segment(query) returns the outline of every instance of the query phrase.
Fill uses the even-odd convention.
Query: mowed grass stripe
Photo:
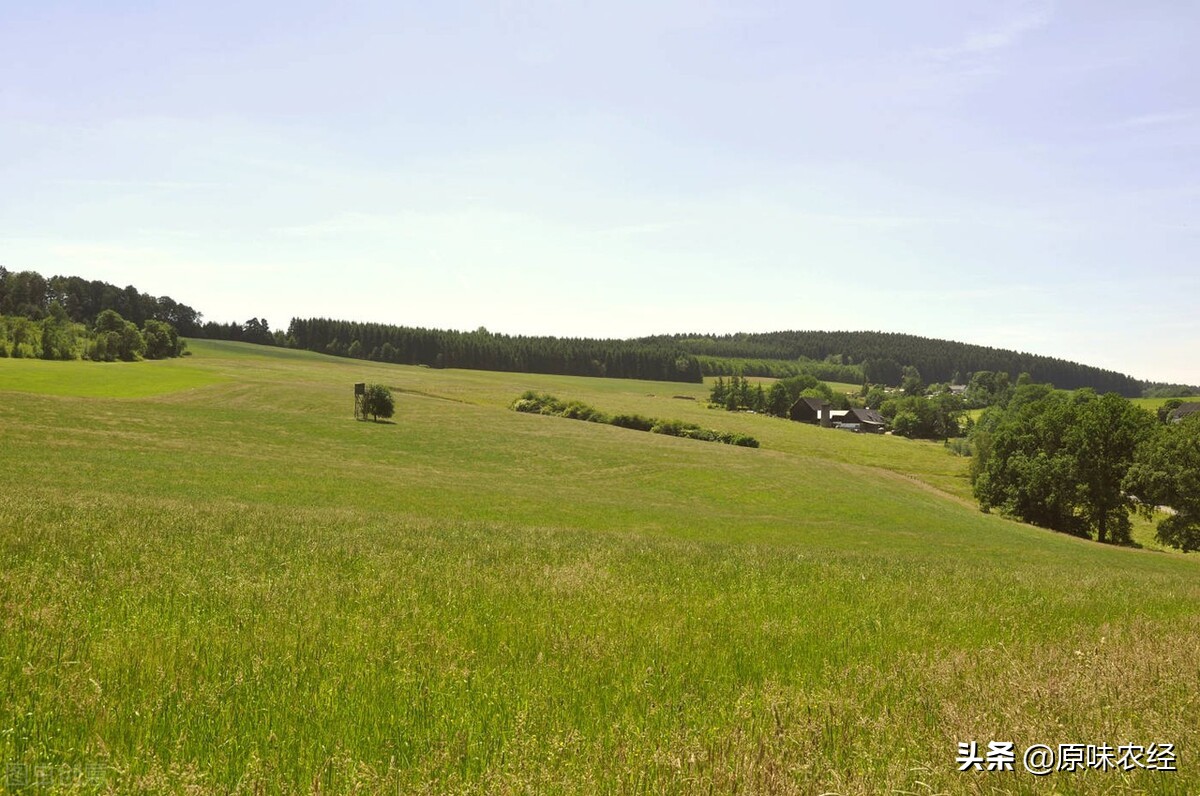
[[[193,367],[187,358],[139,362],[92,363],[0,358],[0,392],[13,391],[44,395],[58,395],[82,397],[135,398],[159,395],[195,388],[220,381],[219,377],[205,369]]]

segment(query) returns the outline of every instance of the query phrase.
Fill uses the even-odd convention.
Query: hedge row
[[[710,441],[755,448],[759,447],[759,441],[751,436],[733,432],[721,432],[703,428],[696,424],[675,420],[661,420],[634,414],[620,414],[609,416],[589,405],[576,401],[564,402],[550,395],[527,391],[514,401],[510,408],[519,412],[549,415],[612,425],[624,428],[704,441]]]

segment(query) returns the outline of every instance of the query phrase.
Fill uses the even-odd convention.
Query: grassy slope
[[[831,432],[769,418],[706,410],[704,386],[396,367],[239,345],[196,342],[194,357],[165,366],[0,362],[0,559],[0,759],[33,763],[109,762],[108,784],[121,791],[408,790],[690,791],[871,792],[927,786],[945,791],[1142,789],[1176,793],[1200,789],[1188,752],[1197,748],[1200,566],[1189,557],[1105,548],[980,514],[968,502],[962,463],[934,444]],[[1183,752],[1180,774],[958,774],[952,764],[957,740],[1036,742],[1175,742]],[[760,437],[763,450],[733,448],[507,411],[506,404],[523,389],[545,390],[604,409],[691,420]],[[349,420],[351,381],[384,381],[399,391],[394,426]]]

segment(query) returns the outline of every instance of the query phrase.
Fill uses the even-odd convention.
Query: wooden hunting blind
[[[362,420],[366,419],[366,413],[364,408],[365,392],[365,383],[355,383],[354,388],[354,415],[356,420]]]

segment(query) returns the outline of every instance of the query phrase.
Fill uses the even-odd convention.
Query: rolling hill
[[[707,410],[704,385],[399,366],[237,343],[193,340],[188,359],[114,364],[0,360],[0,759],[20,766],[100,766],[102,783],[116,792],[758,792],[1184,792],[1200,790],[1200,773],[1186,764],[1200,740],[1196,680],[1200,667],[1200,565],[1190,557],[1097,545],[980,513],[970,500],[963,462],[933,443],[845,434],[766,417]],[[957,743],[1176,744],[1180,771],[1053,772],[958,772]],[[528,388],[586,402],[604,411],[683,419],[756,436],[762,449],[735,448],[511,411],[508,403]],[[351,384],[384,382],[397,393],[394,424],[354,422]]]

